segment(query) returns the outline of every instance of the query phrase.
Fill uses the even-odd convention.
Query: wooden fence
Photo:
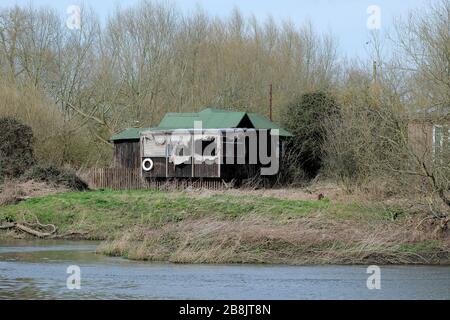
[[[146,189],[171,190],[175,189],[182,190],[187,188],[202,189],[211,189],[218,190],[223,189],[227,186],[222,180],[216,179],[184,179],[162,180],[157,180],[143,179],[141,176],[141,172],[140,168],[134,169],[112,168],[94,168],[89,170],[82,175],[91,189],[131,190]]]

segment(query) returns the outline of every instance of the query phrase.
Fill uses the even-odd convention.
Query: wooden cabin
[[[433,158],[438,158],[445,152],[450,152],[450,107],[444,108],[431,108],[416,112],[411,118],[408,125],[408,139],[416,155],[420,157]]]
[[[134,128],[128,129],[112,137],[114,145],[114,166],[118,168],[141,168],[142,176],[149,179],[187,178],[206,178],[230,180],[235,179],[244,179],[260,175],[276,175],[281,167],[285,141],[291,134],[263,116],[259,114],[208,108],[198,113],[167,113],[158,126],[154,128]],[[278,157],[278,166],[274,166],[268,159],[274,159]]]

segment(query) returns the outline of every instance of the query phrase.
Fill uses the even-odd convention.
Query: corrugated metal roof
[[[280,136],[291,137],[292,135],[291,133],[280,127],[265,117],[259,114],[255,113],[249,113],[248,115],[250,119],[250,120],[256,129],[277,129],[279,130],[279,134]]]
[[[171,129],[190,129],[194,128],[194,121],[202,121],[202,128],[206,129],[229,128],[233,128],[238,127],[240,123],[247,113],[243,112],[235,112],[210,108],[208,108],[198,113],[167,113],[157,128],[166,130]]]
[[[119,133],[114,135],[111,137],[111,141],[128,140],[132,140],[139,139],[140,135],[141,132],[154,130],[156,128],[129,128]]]
[[[157,128],[134,128],[128,129],[116,135],[111,138],[112,141],[136,139],[139,139],[140,133],[144,131],[160,130],[193,129],[195,121],[201,121],[203,130],[204,129],[237,128],[245,117],[247,115],[249,118],[255,129],[279,129],[280,136],[288,137],[293,135],[283,129],[262,115],[255,113],[238,112],[220,109],[208,108],[198,113],[167,113],[162,120]]]
[[[167,113],[161,121],[158,128],[163,130],[174,129],[182,129],[193,128],[195,121],[201,121],[201,119],[197,113]]]
[[[203,123],[202,124],[203,128],[207,129],[226,128],[237,128],[247,113],[243,112],[236,112],[218,109],[208,108],[199,113],[199,117],[200,117]]]

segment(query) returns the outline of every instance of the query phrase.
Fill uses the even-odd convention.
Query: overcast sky
[[[339,39],[339,52],[350,58],[358,56],[363,58],[367,56],[366,46],[368,35],[367,21],[371,15],[367,12],[368,6],[377,5],[381,11],[381,31],[389,30],[392,25],[393,18],[405,14],[411,9],[423,7],[434,0],[301,0],[196,0],[173,0],[183,11],[188,12],[194,10],[198,4],[211,14],[226,17],[236,6],[246,15],[255,14],[257,18],[264,20],[269,14],[278,20],[289,18],[299,26],[309,19],[318,31],[332,32]],[[36,6],[48,6],[57,9],[61,14],[65,14],[68,6],[81,3],[76,0],[0,0],[0,7],[7,7],[17,4],[21,6],[32,4]],[[125,7],[135,4],[140,0],[85,0],[84,2],[96,10],[100,17],[104,19],[112,12],[116,6]]]

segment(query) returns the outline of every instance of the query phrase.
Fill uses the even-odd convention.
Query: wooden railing
[[[90,169],[82,175],[91,189],[131,190],[146,189],[171,190],[176,189],[181,190],[189,188],[202,189],[210,189],[219,190],[225,188],[226,186],[224,182],[218,179],[197,179],[199,180],[187,179],[157,180],[143,179],[141,175],[141,169],[105,168],[94,168]]]

